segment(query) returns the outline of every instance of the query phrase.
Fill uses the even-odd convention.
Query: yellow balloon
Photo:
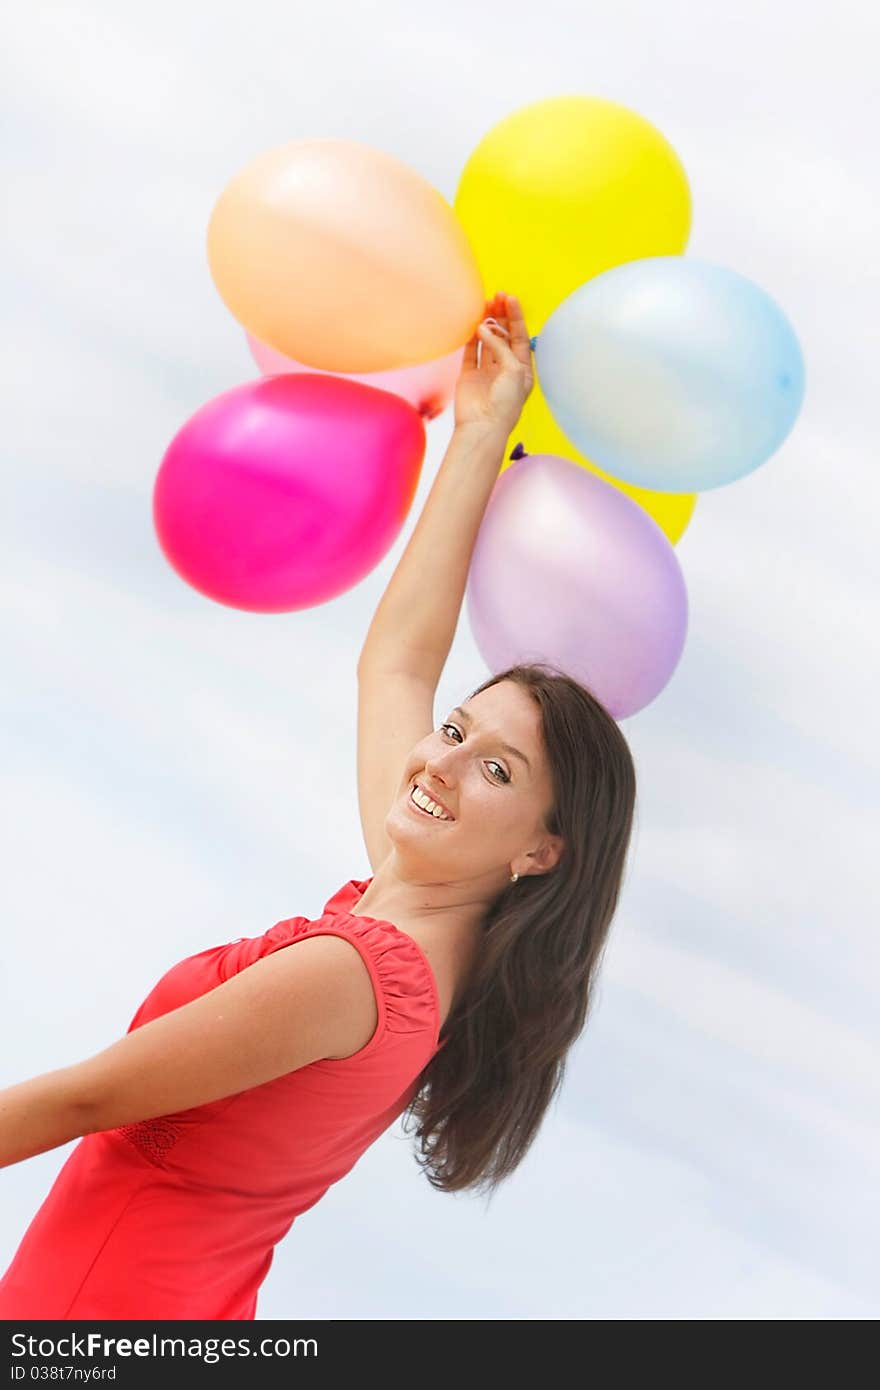
[[[300,362],[332,372],[374,372],[436,360],[467,343],[484,313],[485,299],[479,267],[464,231],[448,201],[422,176],[386,152],[358,142],[333,138],[295,140],[258,156],[231,180],[215,204],[206,234],[209,267],[219,293],[236,319],[259,341]]]
[[[606,99],[576,95],[550,98],[530,103],[498,122],[482,139],[464,165],[453,206],[475,252],[489,298],[498,290],[518,295],[531,335],[537,334],[555,307],[581,284],[615,265],[646,257],[681,253],[687,244],[691,219],[691,198],[685,171],[674,149],[656,127],[633,110]]]
[[[629,484],[606,473],[580,453],[558,426],[536,381],[507,444],[501,472],[514,465],[508,456],[520,441],[526,453],[558,455],[582,466],[625,493],[643,508],[663,530],[672,545],[677,543],[690,521],[698,494],[666,493]]]

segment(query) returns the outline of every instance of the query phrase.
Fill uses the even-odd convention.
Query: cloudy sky
[[[269,617],[221,607],[188,588],[164,562],[151,523],[152,484],[167,443],[200,404],[256,374],[243,334],[213,288],[203,247],[208,216],[225,182],[258,152],[300,136],[333,135],[372,143],[412,165],[452,201],[465,158],[494,122],[525,102],[574,91],[625,103],[657,125],[683,159],[694,201],[689,252],[748,274],[782,305],[804,348],[808,391],[797,427],[770,462],[738,483],[701,496],[677,551],[690,594],[689,638],[674,677],[654,703],[622,724],[638,766],[639,810],[630,868],[590,1024],[573,1052],[564,1089],[524,1165],[492,1200],[436,1194],[419,1173],[403,1130],[394,1126],[285,1238],[260,1296],[260,1318],[860,1319],[878,1315],[878,1011],[877,1007],[878,645],[876,401],[878,192],[872,92],[880,23],[867,3],[741,0],[735,8],[693,0],[419,5],[155,0],[149,5],[31,1],[5,20],[2,96],[5,194],[2,511],[2,910],[4,922],[0,1086],[84,1059],[118,1038],[155,979],[180,957],[319,909],[343,881],[370,873],[355,802],[356,659],[365,631],[438,468],[451,430],[451,410],[431,423],[418,496],[396,544],[358,587],[319,608]],[[0,1270],[4,1269],[71,1145],[0,1172]],[[464,614],[438,694],[438,715],[487,675]]]

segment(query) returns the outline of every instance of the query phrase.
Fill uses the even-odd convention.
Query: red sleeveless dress
[[[391,922],[350,913],[373,879],[350,880],[326,902],[321,918],[292,917],[278,922],[262,935],[208,948],[177,963],[162,977],[137,1010],[128,1031],[202,995],[268,954],[316,934],[339,935],[352,942],[369,968],[380,1016],[373,1036],[359,1052],[342,1060],[322,1059],[262,1085],[206,1105],[83,1137],[69,1154],[0,1282],[0,1319],[254,1319],[258,1291],[271,1266],[275,1247],[300,1213],[310,1209],[396,1119],[417,1093],[419,1075],[439,1049],[440,1011],[435,976],[420,946]]]

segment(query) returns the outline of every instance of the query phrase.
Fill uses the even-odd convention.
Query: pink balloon
[[[399,533],[416,491],[425,449],[425,424],[413,408],[395,395],[329,374],[296,374],[262,378],[224,392],[199,409],[174,437],[164,456],[154,485],[153,516],[159,543],[170,564],[187,583],[210,598],[232,607],[257,612],[293,611],[327,602],[359,582],[384,556]]]
[[[418,365],[370,373],[334,373],[343,379],[362,383],[396,394],[413,406],[424,419],[431,420],[441,413],[453,398],[464,353],[462,347],[438,359]],[[251,353],[257,365],[265,375],[300,372],[330,374],[286,356],[274,348],[261,342],[246,330],[246,336]]]
[[[647,512],[619,489],[566,458],[537,453],[521,457],[498,477],[481,525],[471,562],[467,590],[469,619],[478,649],[493,673],[520,662],[549,662],[586,685],[615,719],[626,718],[650,703],[667,684],[681,656],[687,631],[688,605],[684,579],[673,545]]]

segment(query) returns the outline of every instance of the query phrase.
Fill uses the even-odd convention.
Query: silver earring
[[[510,883],[516,883],[519,877],[518,873],[515,872],[510,878]]]

